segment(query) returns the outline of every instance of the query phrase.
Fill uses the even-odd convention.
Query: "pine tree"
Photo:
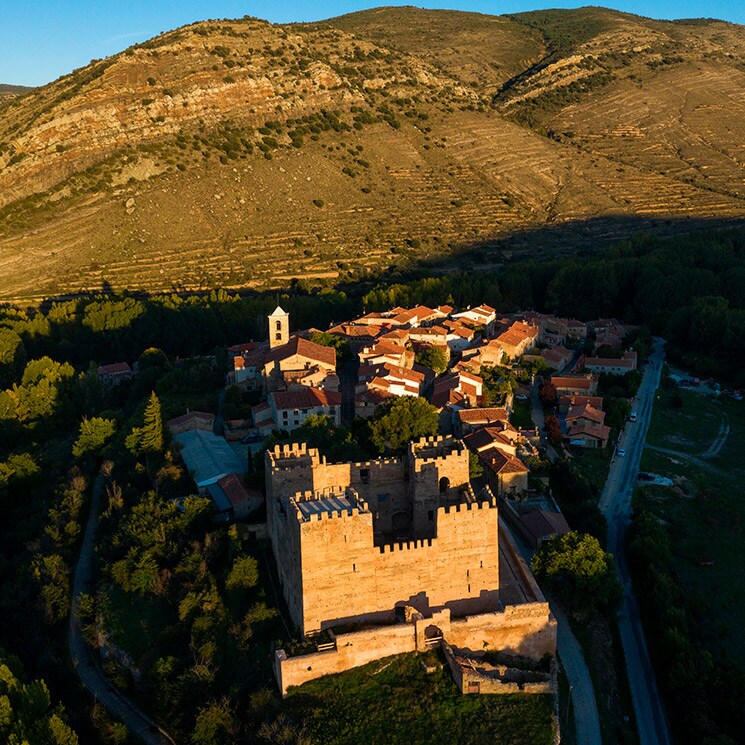
[[[141,454],[150,455],[159,453],[163,451],[164,441],[161,407],[159,400],[156,394],[152,392],[144,413],[143,427],[135,427],[126,439],[126,447],[136,456]]]

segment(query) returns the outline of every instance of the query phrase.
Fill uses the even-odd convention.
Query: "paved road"
[[[585,661],[581,647],[572,632],[566,617],[554,602],[551,609],[558,622],[558,653],[571,689],[571,701],[574,713],[576,741],[578,745],[602,745],[602,741],[597,703],[591,677]]]
[[[608,550],[614,554],[623,586],[623,598],[619,618],[619,628],[637,724],[640,745],[669,745],[671,741],[664,709],[655,680],[628,569],[625,547],[625,530],[631,510],[631,498],[638,475],[640,462],[664,359],[663,341],[655,338],[655,347],[632,408],[637,412],[637,421],[627,423],[618,440],[618,446],[626,449],[624,457],[616,455],[613,459],[599,505],[608,523]]]
[[[115,718],[123,722],[132,733],[147,745],[173,745],[173,741],[145,714],[141,711],[108,681],[94,655],[84,639],[81,621],[78,616],[80,594],[90,592],[94,557],[95,539],[99,516],[103,507],[105,488],[105,479],[99,475],[94,484],[89,515],[79,557],[74,576],[72,601],[69,628],[69,646],[71,661],[82,683],[98,702],[102,703]]]

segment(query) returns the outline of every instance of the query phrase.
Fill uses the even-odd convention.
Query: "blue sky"
[[[41,85],[87,63],[92,59],[105,57],[136,43],[186,23],[209,18],[232,18],[252,15],[275,22],[312,21],[379,5],[419,4],[431,8],[448,8],[498,14],[549,7],[578,7],[586,3],[563,0],[456,0],[423,2],[386,0],[375,2],[344,0],[271,0],[261,3],[230,0],[70,0],[0,0],[0,84]],[[647,0],[619,0],[611,7],[656,18],[715,17],[745,25],[745,0]]]

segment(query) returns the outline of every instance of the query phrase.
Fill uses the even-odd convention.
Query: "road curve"
[[[102,670],[98,661],[85,640],[78,612],[80,595],[90,591],[93,567],[96,533],[100,514],[103,506],[106,480],[100,474],[96,479],[92,491],[91,504],[79,558],[75,569],[69,626],[69,648],[71,661],[80,680],[97,701],[103,704],[114,717],[123,722],[132,734],[148,745],[175,745],[173,740],[151,719],[109,682]]]

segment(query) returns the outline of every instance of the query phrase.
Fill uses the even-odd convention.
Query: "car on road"
[[[519,393],[521,394],[516,394],[514,398],[518,401],[527,401],[529,397],[528,395],[524,393]]]
[[[636,422],[637,420],[637,412],[632,410],[629,416],[629,420],[632,422]]]
[[[617,453],[618,456],[620,457],[624,457],[626,453],[626,452],[625,448],[618,448]]]

